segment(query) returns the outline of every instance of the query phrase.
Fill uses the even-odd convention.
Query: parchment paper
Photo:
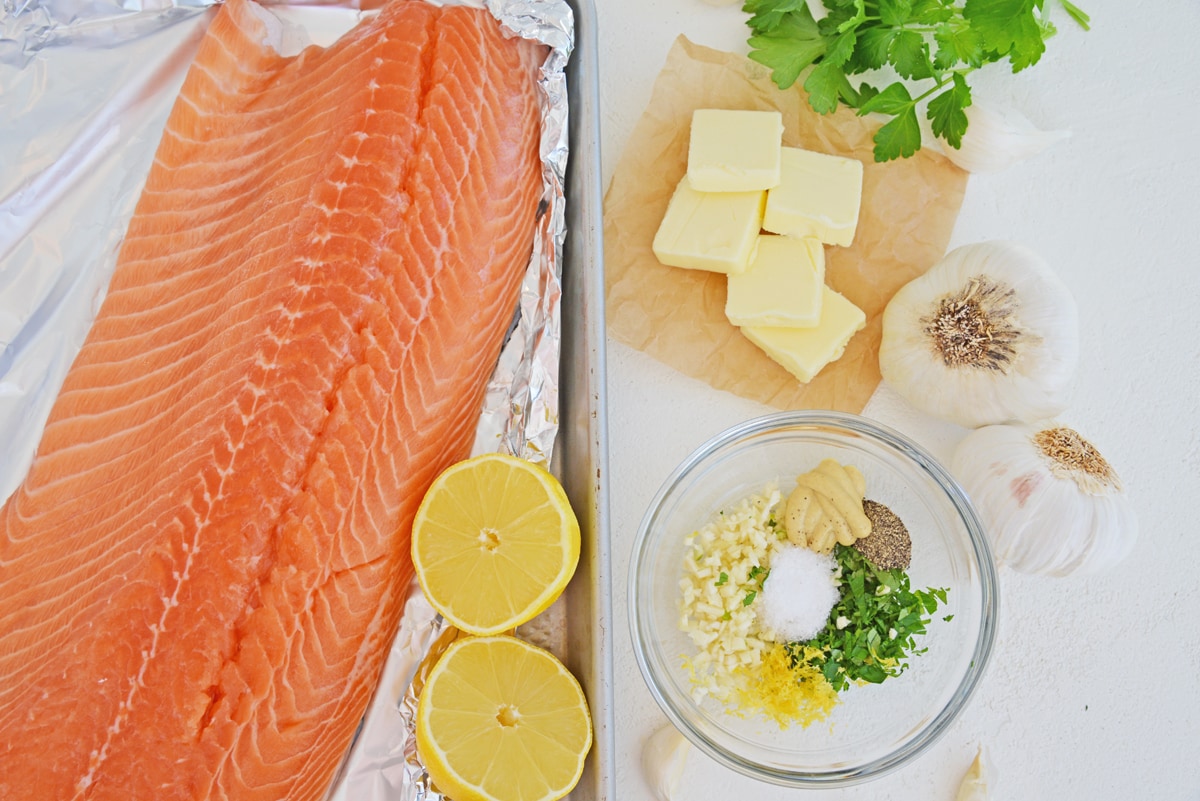
[[[768,69],[744,57],[700,46],[681,36],[675,43],[654,86],[652,97],[615,169],[604,203],[608,330],[612,337],[719,389],[783,409],[818,408],[860,413],[879,383],[878,353],[883,308],[900,287],[932,266],[946,250],[965,190],[968,175],[937,153],[922,149],[912,158],[880,164],[873,161],[871,136],[881,123],[858,117],[846,108],[825,117],[812,112],[800,83],[782,92],[770,81]],[[868,324],[849,343],[844,354],[805,386],[746,339],[724,316],[725,275],[663,266],[654,256],[650,246],[673,190],[685,173],[692,111],[699,108],[780,110],[784,123],[783,144],[860,159],[864,164],[863,200],[854,244],[847,248],[826,246],[826,282],[865,311]]]

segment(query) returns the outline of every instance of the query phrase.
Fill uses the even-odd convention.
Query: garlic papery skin
[[[955,797],[955,801],[987,801],[990,797],[990,787],[993,782],[994,771],[990,759],[981,744],[974,760],[964,775],[961,781]]]
[[[943,145],[943,152],[952,163],[972,173],[996,172],[1036,155],[1057,142],[1070,137],[1070,132],[1065,130],[1044,131],[1039,129],[1023,116],[1012,110],[995,110],[976,102],[964,109],[968,123],[959,148]]]
[[[937,417],[968,427],[1015,421],[1034,421],[1054,417],[1064,409],[1079,357],[1079,328],[1077,307],[1069,289],[1037,254],[1015,243],[992,241],[957,247],[924,274],[900,288],[884,310],[879,356],[882,378],[914,406]]]
[[[1137,540],[1138,526],[1134,508],[1116,472],[1097,449],[1072,429],[1055,423],[986,426],[970,433],[958,444],[951,462],[951,471],[966,491],[981,518],[998,563],[1022,572],[1054,576],[1099,573],[1112,567],[1128,555]]]
[[[642,754],[642,767],[644,777],[659,801],[673,801],[682,777],[691,744],[674,726],[668,725],[654,732],[645,742]]]

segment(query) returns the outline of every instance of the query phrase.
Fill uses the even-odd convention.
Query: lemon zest
[[[739,668],[737,673],[746,680],[739,682],[737,696],[742,716],[760,712],[777,723],[783,730],[796,723],[803,728],[828,717],[838,702],[837,693],[818,668],[809,662],[809,657],[819,655],[819,650],[805,648],[804,659],[794,662],[781,644],[775,644],[766,651],[758,664]]]

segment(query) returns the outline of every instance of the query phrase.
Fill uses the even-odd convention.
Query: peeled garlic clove
[[[1038,154],[1055,143],[1071,136],[1067,130],[1045,131],[1039,129],[1023,116],[1012,110],[998,111],[976,102],[965,109],[968,125],[958,149],[946,145],[943,149],[946,157],[959,167],[970,172],[995,172]]]
[[[672,724],[658,730],[647,739],[642,751],[642,767],[644,776],[659,801],[672,801],[682,776],[691,744]]]
[[[1018,244],[992,241],[957,247],[929,270],[900,289],[884,309],[879,357],[882,377],[914,406],[932,415],[969,427],[1019,420],[1030,421],[1049,418],[1064,410],[1079,355],[1078,311],[1070,291],[1041,258]]]
[[[967,435],[955,450],[950,469],[967,492],[982,519],[997,560],[1021,572],[1060,576],[1103,572],[1120,561],[1133,549],[1138,530],[1135,512],[1117,474],[1097,449],[1072,429],[1052,422],[1039,425],[1002,425],[983,427]]]
[[[989,797],[989,787],[992,779],[993,769],[991,764],[981,744],[978,748],[976,757],[962,778],[954,801],[986,801]]]

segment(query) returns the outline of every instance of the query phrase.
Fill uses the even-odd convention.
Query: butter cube
[[[687,176],[694,190],[708,192],[736,192],[768,189],[779,184],[781,177],[781,145],[783,129],[781,114],[775,111],[754,111],[698,109],[693,114],[689,145]]]
[[[823,367],[841,357],[850,338],[865,326],[865,314],[846,298],[825,286],[823,290],[821,318],[818,326],[814,328],[744,327],[740,329],[746,337],[804,383],[811,381]]]
[[[849,246],[854,240],[861,203],[863,167],[861,161],[794,148],[782,147],[781,182],[769,191],[763,225],[766,231],[797,237],[812,236],[827,244]]]
[[[718,193],[705,193],[694,190],[685,176],[677,186],[653,241],[652,250],[661,263],[671,266],[725,273],[739,273],[745,270],[761,227],[765,191]]]
[[[811,238],[798,238],[770,235],[760,235],[750,264],[744,273],[728,276],[725,316],[736,326],[815,327],[820,320],[825,268],[824,249],[818,240]]]

